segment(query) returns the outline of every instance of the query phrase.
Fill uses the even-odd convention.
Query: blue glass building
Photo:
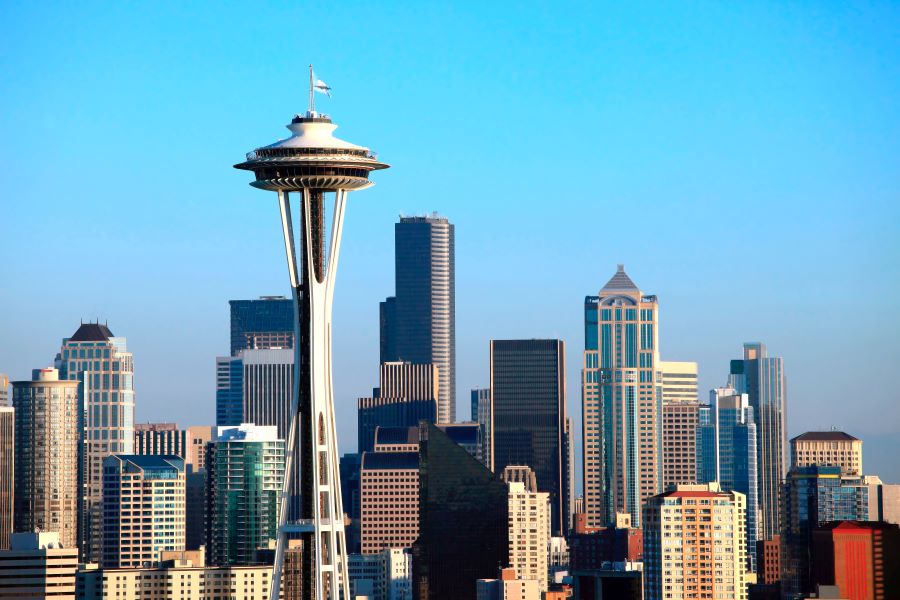
[[[746,496],[747,517],[746,521],[748,565],[751,571],[756,571],[756,543],[759,538],[759,506],[757,492],[757,432],[753,410],[746,394],[737,394],[733,389],[719,388],[710,391],[710,405],[701,407],[697,435],[697,467],[699,483],[718,482],[723,491],[740,492]]]
[[[812,592],[810,572],[810,553],[813,529],[827,522],[848,520],[853,521],[868,521],[868,488],[858,477],[842,477],[840,466],[806,466],[792,469],[782,487],[782,507],[783,521],[781,534],[782,554],[782,596],[786,600],[804,597]]]
[[[242,349],[293,348],[294,312],[291,300],[281,296],[264,296],[257,300],[229,300],[230,310],[231,338],[231,355],[236,356]]]

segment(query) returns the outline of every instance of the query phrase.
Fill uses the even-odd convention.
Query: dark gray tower
[[[387,299],[380,306],[381,362],[404,361],[419,364],[434,364],[439,368],[438,423],[450,423],[455,421],[455,291],[454,226],[445,217],[432,216],[428,217],[402,217],[395,227],[395,296]]]
[[[493,471],[498,474],[508,465],[527,465],[535,472],[539,492],[549,492],[551,505],[551,526],[553,535],[562,535],[568,524],[567,512],[571,503],[567,496],[569,466],[565,398],[565,346],[563,340],[547,339],[530,339],[526,340],[491,340],[490,347],[491,432]]]

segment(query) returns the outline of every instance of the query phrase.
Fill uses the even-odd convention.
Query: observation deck
[[[261,147],[247,154],[246,161],[233,166],[238,169],[253,171],[256,177],[251,186],[272,191],[299,191],[305,189],[326,190],[360,190],[374,185],[368,178],[371,171],[389,168],[387,164],[378,161],[376,155],[367,148],[355,145],[335,137],[333,133],[337,126],[325,115],[310,110],[303,116],[297,115],[287,127],[292,132],[291,136],[270,145]]]

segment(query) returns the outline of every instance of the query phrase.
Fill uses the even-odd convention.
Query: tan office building
[[[674,361],[659,361],[659,370],[662,375],[662,397],[664,403],[682,402],[695,403],[699,401],[698,386],[698,367],[696,362]]]
[[[156,567],[136,569],[98,569],[96,564],[86,565],[84,569],[78,572],[78,600],[268,600],[272,570],[272,565],[217,567],[208,567],[197,565],[191,560],[167,561]]]
[[[43,532],[55,532],[59,534],[59,542],[65,548],[77,548],[78,500],[79,410],[78,381],[62,381],[56,368],[34,369],[32,381],[13,382],[13,398],[16,420],[16,446],[14,517],[15,531],[28,532],[39,530]]]
[[[806,432],[790,440],[791,450],[791,468],[798,468],[808,466],[841,466],[842,475],[862,477],[862,441],[850,435],[840,431],[825,431],[823,432]]]
[[[78,550],[74,546],[66,548],[60,543],[57,531],[45,533],[13,533],[10,538],[11,549],[0,551],[0,599],[19,600],[26,598],[43,598],[51,600],[76,600],[76,573],[78,565]]]
[[[13,408],[0,404],[0,550],[9,548],[9,537],[14,528],[13,518],[15,457],[15,412]]]
[[[419,469],[418,452],[366,452],[362,454],[360,477],[361,548],[362,554],[375,554],[387,548],[410,548],[419,535]]]
[[[746,535],[746,496],[737,492],[722,492],[718,484],[714,482],[704,485],[679,485],[675,489],[648,499],[644,507],[644,576],[646,600],[698,600],[704,598],[714,598],[720,600],[746,600],[748,586]]]

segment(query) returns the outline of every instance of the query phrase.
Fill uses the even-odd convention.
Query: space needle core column
[[[302,541],[301,597],[311,600],[337,600],[350,597],[336,435],[332,383],[332,303],[347,193],[374,185],[368,179],[370,171],[389,168],[367,149],[333,137],[336,127],[328,116],[315,111],[311,100],[308,112],[294,117],[288,127],[292,136],[248,153],[245,161],[234,167],[255,172],[254,187],[277,192],[295,312],[295,364],[291,419],[287,443],[284,485],[281,496],[276,551],[270,598],[278,599],[287,535],[299,536]],[[291,191],[299,194],[299,235],[295,238],[290,200]],[[333,206],[330,237],[326,244],[325,207],[333,193]],[[293,481],[296,470],[299,476],[299,486]],[[299,459],[299,470],[293,463]]]

